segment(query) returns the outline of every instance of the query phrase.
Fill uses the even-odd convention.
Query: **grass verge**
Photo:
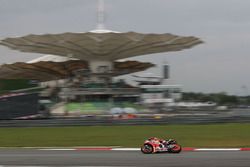
[[[154,136],[162,138],[175,138],[183,147],[250,147],[250,124],[245,123],[243,124],[224,124],[202,125],[173,125],[151,126],[92,126],[70,127],[45,127],[23,128],[0,128],[0,147],[51,147],[55,146],[59,147],[82,146],[112,146],[135,147],[139,147],[146,138]]]

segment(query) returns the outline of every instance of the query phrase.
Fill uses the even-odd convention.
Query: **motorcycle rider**
[[[160,143],[162,147],[167,147],[169,139],[167,142],[166,140],[155,137],[152,137],[147,140],[151,141],[152,141],[152,140],[156,142],[159,142]]]

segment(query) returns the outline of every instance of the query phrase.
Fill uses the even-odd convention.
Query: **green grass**
[[[31,147],[70,146],[112,146],[135,147],[139,147],[146,138],[154,136],[162,138],[175,138],[183,147],[250,147],[250,124],[216,124],[212,125],[173,125],[151,126],[99,126],[65,127],[20,128],[0,128],[0,147]]]

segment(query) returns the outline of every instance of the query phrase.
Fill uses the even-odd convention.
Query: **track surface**
[[[15,165],[26,166],[89,166],[136,166],[145,167],[149,166],[155,167],[160,166],[164,167],[168,166],[175,167],[182,167],[186,166],[199,167],[250,167],[250,152],[248,151],[220,152],[183,152],[179,154],[159,154],[145,155],[137,151],[51,151],[28,149],[0,149],[0,166],[11,166]]]

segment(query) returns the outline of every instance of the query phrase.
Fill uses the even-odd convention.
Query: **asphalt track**
[[[68,166],[72,167],[81,166],[112,166],[121,166],[156,167],[188,167],[186,166],[195,167],[250,167],[250,151],[228,151],[206,152],[208,151],[200,152],[183,152],[179,154],[167,154],[163,153],[159,154],[145,155],[138,151],[52,151],[29,149],[0,149],[0,167],[19,166]]]

